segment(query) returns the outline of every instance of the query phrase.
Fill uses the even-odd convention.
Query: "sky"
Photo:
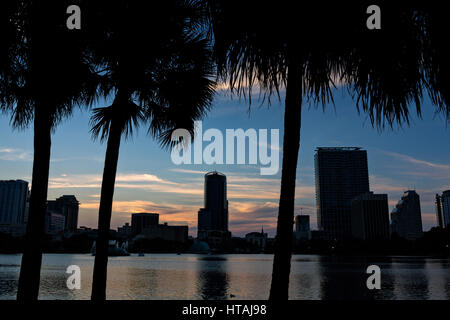
[[[450,131],[443,116],[435,113],[435,108],[428,99],[424,98],[422,120],[414,114],[410,125],[381,131],[373,127],[365,114],[358,114],[354,101],[341,86],[334,90],[334,103],[327,104],[324,109],[306,101],[302,115],[301,141],[297,174],[295,214],[310,214],[311,229],[317,229],[316,218],[314,172],[314,152],[317,147],[344,146],[356,146],[367,150],[371,191],[388,194],[390,212],[406,190],[415,189],[420,196],[424,232],[436,225],[434,195],[450,188]],[[166,222],[170,225],[189,225],[189,235],[196,236],[197,212],[203,205],[204,173],[215,170],[224,173],[227,177],[229,208],[229,228],[234,236],[243,236],[247,233],[264,229],[272,238],[275,234],[281,170],[275,175],[260,175],[260,165],[240,164],[227,165],[185,164],[177,165],[172,162],[169,150],[160,147],[143,126],[136,131],[134,137],[123,141],[121,146],[111,226],[116,228],[131,220],[131,214],[137,212],[155,212],[160,214],[160,223]],[[48,199],[53,199],[66,194],[73,194],[81,201],[78,225],[96,228],[97,224],[100,189],[106,145],[92,139],[89,130],[90,111],[75,111],[73,116],[61,124],[53,134]],[[231,95],[225,88],[216,94],[212,109],[203,121],[203,132],[209,128],[216,128],[225,135],[225,129],[280,129],[280,147],[283,137],[283,92],[280,101],[274,96],[270,105],[254,99],[250,108],[248,102]],[[12,130],[8,114],[0,114],[0,180],[11,179],[21,179],[31,182],[33,150],[32,127],[24,130]],[[103,106],[107,102],[99,102],[97,106]],[[210,143],[204,141],[203,148]],[[280,164],[283,159],[280,151]]]

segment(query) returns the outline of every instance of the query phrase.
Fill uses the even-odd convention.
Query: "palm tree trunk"
[[[113,118],[111,125],[111,129],[108,138],[105,160],[102,183],[98,223],[98,236],[96,244],[96,252],[94,265],[93,280],[91,298],[93,300],[102,301],[106,300],[107,266],[108,260],[108,246],[111,217],[115,183],[121,138],[121,132],[120,127],[117,122],[121,120]]]
[[[272,279],[269,300],[288,300],[289,279],[291,262],[294,210],[296,173],[300,140],[301,117],[302,101],[302,73],[294,58],[290,59],[288,67],[288,74],[285,103],[284,128],[283,155],[281,185],[277,230],[275,242],[275,250],[273,266]]]
[[[22,301],[32,301],[38,299],[40,278],[40,273],[42,258],[42,243],[44,234],[46,206],[48,186],[49,170],[51,147],[51,116],[47,109],[37,107],[35,112],[34,125],[34,157],[33,162],[32,185],[29,212],[25,240],[25,248],[22,258],[17,296],[17,300]]]

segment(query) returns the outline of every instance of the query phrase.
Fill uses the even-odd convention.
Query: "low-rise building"
[[[122,227],[118,227],[118,233],[123,235],[128,236],[132,235],[132,227],[129,223],[125,223]]]
[[[168,241],[185,242],[188,238],[188,226],[170,226],[166,223],[162,224],[152,225],[146,227],[140,234],[135,237],[135,240],[140,239],[150,239],[148,240],[157,239],[162,239]]]
[[[245,235],[245,240],[250,243],[257,246],[262,250],[264,250],[267,244],[267,233],[264,233],[264,231],[262,227],[261,232],[252,232]]]

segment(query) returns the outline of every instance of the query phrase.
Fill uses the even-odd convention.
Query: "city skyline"
[[[414,117],[410,127],[379,132],[371,126],[368,119],[358,115],[354,107],[354,101],[346,95],[336,91],[335,109],[330,104],[324,112],[312,108],[304,113],[304,122],[297,178],[296,207],[294,212],[311,215],[311,229],[317,229],[315,198],[313,153],[316,147],[325,146],[359,145],[368,151],[370,189],[376,193],[388,193],[390,213],[405,190],[415,189],[421,197],[424,232],[437,225],[434,202],[435,194],[450,189],[450,167],[447,163],[450,153],[440,142],[450,136],[444,120],[434,114],[434,109],[427,99],[424,104],[423,121]],[[259,230],[262,224],[269,236],[274,237],[279,196],[280,174],[268,177],[259,175],[259,165],[173,165],[170,160],[170,152],[163,150],[141,130],[135,138],[125,142],[120,156],[111,228],[122,226],[134,212],[159,212],[162,221],[171,224],[188,224],[190,235],[196,236],[197,212],[203,201],[203,175],[207,172],[217,170],[227,175],[229,183],[228,189],[230,224],[230,231],[235,235],[243,236],[247,231]],[[48,199],[56,198],[63,194],[75,194],[80,202],[79,225],[96,228],[104,151],[105,146],[91,140],[88,131],[89,112],[77,113],[73,119],[66,121],[54,134]],[[271,108],[259,107],[258,101],[254,102],[249,116],[247,102],[231,99],[228,91],[224,90],[216,96],[215,106],[203,123],[204,128],[217,128],[223,132],[227,128],[279,128],[282,137],[282,103],[273,99]],[[32,130],[14,131],[8,126],[9,118],[3,114],[0,118],[0,132],[3,138],[0,147],[0,180],[19,179],[31,181],[32,153]]]

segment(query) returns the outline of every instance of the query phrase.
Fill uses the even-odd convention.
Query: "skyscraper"
[[[366,240],[381,239],[389,239],[390,235],[389,228],[389,219],[388,198],[387,194],[375,194],[372,192],[358,195],[352,202],[352,214],[351,218],[352,234],[355,238]]]
[[[447,228],[450,224],[450,190],[445,190],[447,191],[444,191],[441,197],[442,212],[443,218],[444,227]]]
[[[315,160],[316,204],[317,210],[317,221],[319,230],[324,231],[326,237],[330,239],[341,239],[347,236],[351,235],[351,201],[358,195],[369,192],[369,182],[367,156],[367,152],[358,147],[320,147],[316,149]]]
[[[74,195],[63,195],[63,196],[54,200],[47,201],[47,213],[51,212],[60,214],[65,217],[65,223],[64,230],[66,231],[73,232],[77,230],[78,221],[79,205],[78,201]]]
[[[442,210],[442,206],[441,197],[439,194],[436,194],[435,199],[435,207],[436,213],[437,223],[440,228],[444,228],[446,227],[444,223],[444,218]]]
[[[407,190],[403,195],[401,199],[391,213],[391,231],[401,237],[410,240],[414,240],[420,238],[423,234],[420,203],[420,198],[415,190]]]
[[[9,225],[21,225],[25,223],[25,218],[27,199],[29,190],[28,189],[28,182],[20,180],[2,180],[0,183],[0,224]]]
[[[227,188],[226,176],[221,173],[214,171],[215,172],[210,172],[205,175],[204,196],[204,208],[201,208],[198,213],[198,238],[203,239],[208,238],[208,234],[212,232],[225,235],[228,234],[228,211]]]

